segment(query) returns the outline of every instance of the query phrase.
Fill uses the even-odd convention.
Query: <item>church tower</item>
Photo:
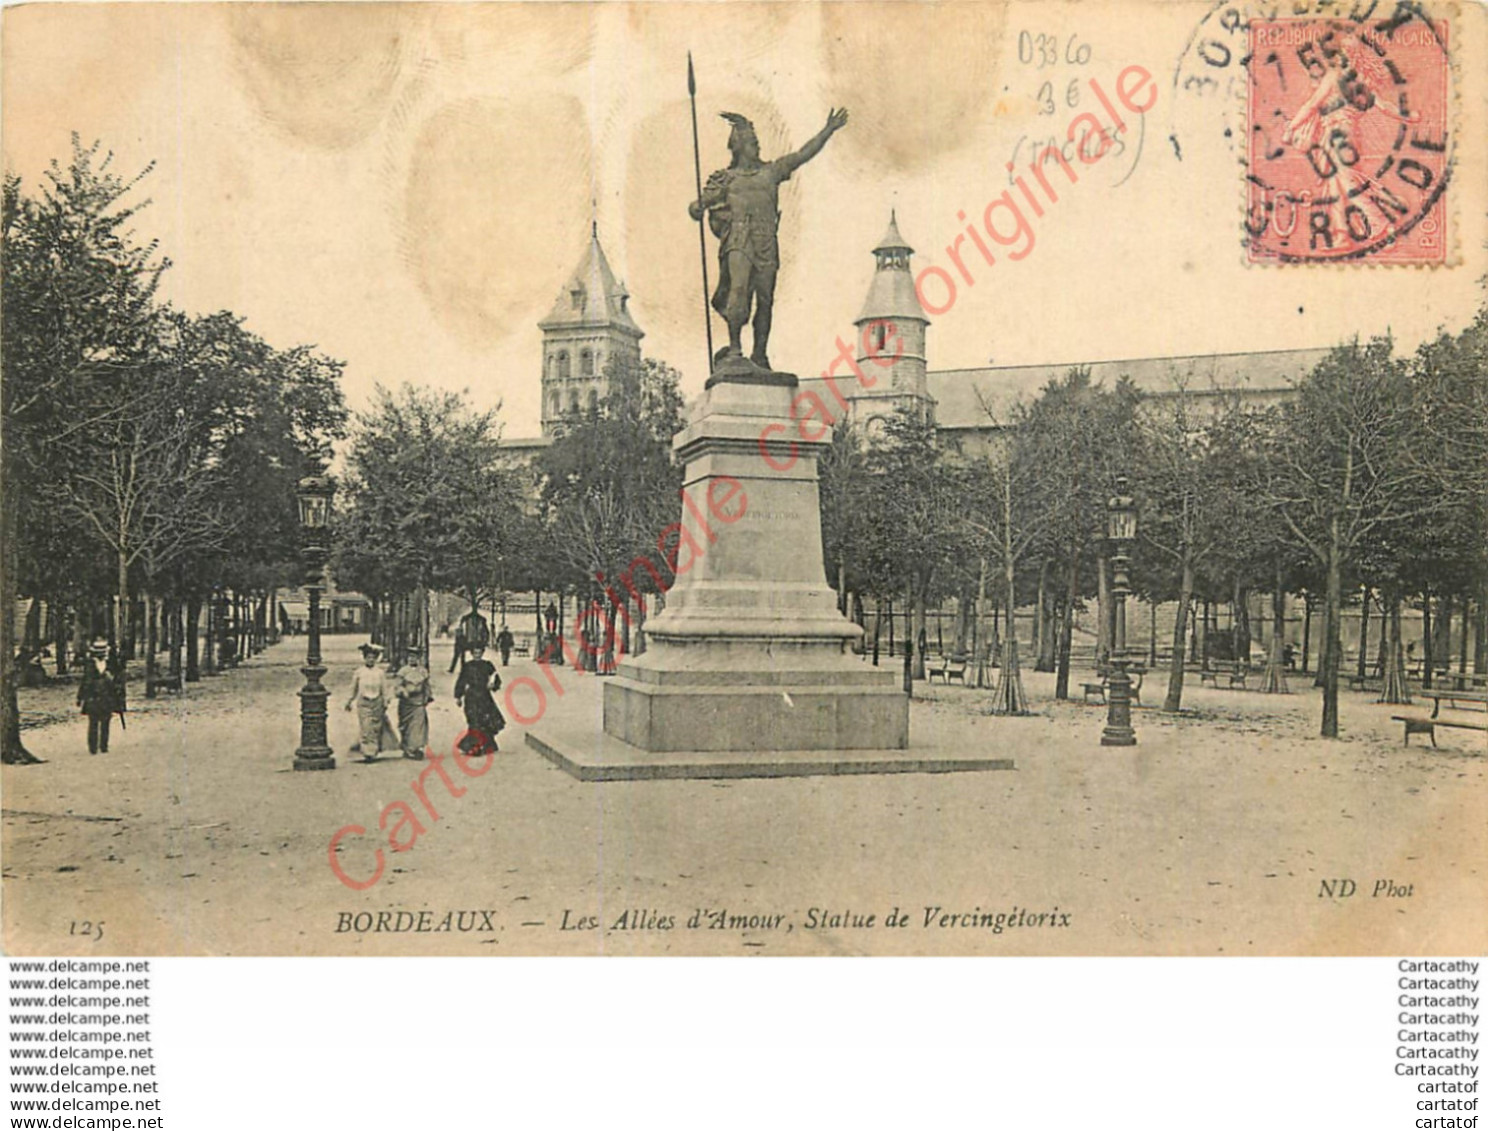
[[[539,324],[543,334],[543,354],[541,426],[544,436],[553,435],[556,425],[600,401],[605,394],[605,367],[613,357],[639,363],[641,338],[645,335],[628,311],[628,294],[623,284],[617,281],[599,242],[596,223],[592,225],[589,247],[547,316]]]
[[[858,329],[858,364],[867,375],[879,378],[871,389],[855,388],[851,399],[853,420],[872,435],[896,409],[907,406],[933,419],[935,402],[927,393],[926,336],[929,320],[917,296],[910,261],[913,251],[899,232],[893,210],[887,232],[873,250],[877,265],[862,310],[855,324]]]

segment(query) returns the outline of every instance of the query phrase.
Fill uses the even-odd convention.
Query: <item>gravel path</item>
[[[1017,771],[984,774],[590,784],[575,781],[531,753],[512,726],[488,772],[471,779],[443,761],[461,795],[453,798],[431,770],[426,791],[440,819],[430,820],[411,787],[421,766],[395,758],[366,766],[345,752],[354,739],[353,717],[340,711],[359,638],[328,638],[336,772],[291,773],[303,641],[289,641],[180,697],[136,701],[108,756],[89,757],[78,716],[28,729],[25,740],[45,765],[4,768],[4,932],[9,953],[230,954],[756,953],[777,954],[1311,954],[1478,953],[1488,944],[1488,748],[1479,732],[1442,731],[1442,749],[1402,745],[1394,708],[1345,692],[1341,741],[1316,739],[1320,702],[1311,687],[1286,697],[1188,687],[1184,717],[1137,711],[1138,747],[1100,748],[1101,708],[1052,702],[1052,676],[1028,675],[1037,716],[1006,721],[980,714],[989,693],[937,686],[912,706],[912,736],[1011,754]],[[558,670],[565,692],[548,709],[598,720],[599,682]],[[409,852],[389,851],[378,814],[404,800],[425,827]],[[434,751],[447,750],[462,724],[441,671],[430,721]],[[350,824],[368,831],[344,838],[337,860],[352,878],[370,877],[381,845],[385,872],[371,888],[356,892],[334,877],[327,852],[333,833]],[[52,690],[22,693],[23,710],[44,720]],[[1349,879],[1358,886],[1351,898],[1320,896],[1322,882]],[[516,663],[506,675],[537,674],[532,664]]]

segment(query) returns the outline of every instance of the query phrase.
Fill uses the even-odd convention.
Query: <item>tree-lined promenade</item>
[[[100,147],[78,148],[33,190],[7,179],[4,196],[4,602],[51,610],[51,626],[22,625],[27,651],[51,645],[55,675],[67,675],[72,642],[98,636],[145,662],[148,687],[158,665],[187,683],[272,637],[274,593],[302,578],[295,486],[307,467],[333,460],[339,479],[332,576],[376,603],[375,631],[394,659],[429,648],[428,594],[455,592],[474,604],[528,591],[563,606],[561,633],[588,646],[553,650],[597,672],[645,646],[645,626],[683,565],[665,533],[677,523],[681,474],[670,441],[684,423],[678,373],[659,361],[609,361],[604,396],[569,417],[551,444],[529,461],[503,446],[501,409],[423,387],[380,388],[364,412],[349,414],[341,392],[342,365],[311,346],[272,347],[230,313],[186,314],[157,298],[169,260],[140,234],[146,174],[120,175]],[[1181,711],[1187,666],[1216,606],[1233,611],[1223,654],[1245,667],[1254,635],[1270,637],[1260,687],[1286,688],[1288,605],[1300,605],[1320,647],[1322,735],[1337,736],[1345,609],[1362,601],[1358,677],[1377,672],[1385,702],[1409,696],[1402,612],[1422,613],[1424,680],[1443,665],[1455,631],[1459,668],[1488,669],[1488,312],[1469,325],[1402,355],[1388,339],[1347,342],[1332,350],[1280,405],[1260,408],[1229,392],[1183,382],[1154,395],[1123,380],[1107,388],[1076,367],[1002,420],[988,415],[985,453],[958,451],[931,420],[903,411],[872,440],[844,421],[821,465],[822,525],[827,568],[844,612],[868,627],[864,662],[879,662],[897,611],[907,624],[910,678],[925,679],[929,613],[952,609],[953,630],[940,649],[969,665],[969,683],[996,689],[987,709],[1006,716],[1029,711],[1019,654],[1053,675],[1053,698],[1071,698],[1077,620],[1094,608],[1097,665],[1109,660],[1114,618],[1105,510],[1121,476],[1130,482],[1140,519],[1131,572],[1138,597],[1174,606],[1163,709]],[[5,760],[25,761],[17,714],[14,617],[3,617]],[[1255,592],[1270,596],[1270,633],[1248,623]],[[1018,640],[1019,610],[1033,609],[1030,639]]]
[[[1287,601],[1298,594],[1319,621],[1323,736],[1337,736],[1345,606],[1363,602],[1358,677],[1378,673],[1384,702],[1408,702],[1400,613],[1410,603],[1422,611],[1425,686],[1446,665],[1453,626],[1458,627],[1458,669],[1488,669],[1488,311],[1471,324],[1401,357],[1387,338],[1345,343],[1331,351],[1281,404],[1259,409],[1227,390],[1190,386],[1179,373],[1169,389],[1146,395],[1124,380],[1109,388],[1092,383],[1087,370],[1075,367],[997,425],[991,454],[971,457],[948,445],[930,421],[902,413],[874,445],[842,427],[823,473],[825,547],[842,593],[868,595],[881,606],[898,598],[912,614],[916,641],[924,641],[924,612],[953,600],[957,613],[953,652],[978,660],[977,682],[991,684],[983,665],[1001,663],[996,711],[1017,714],[1027,709],[1017,678],[1014,610],[1033,605],[1036,667],[1057,673],[1055,698],[1069,697],[1073,623],[1093,598],[1098,629],[1097,663],[1110,652],[1112,610],[1105,509],[1120,474],[1128,477],[1141,515],[1131,574],[1139,597],[1176,604],[1164,710],[1181,710],[1186,660],[1194,647],[1196,606],[1230,605],[1234,622],[1224,654],[1244,668],[1259,630],[1248,622],[1252,592],[1269,594],[1273,620],[1261,688],[1285,688]],[[1381,610],[1375,657],[1367,656],[1369,607]],[[915,675],[924,676],[922,647]]]
[[[299,538],[295,487],[308,462],[326,457],[345,426],[340,364],[308,346],[272,347],[230,312],[191,315],[160,301],[156,291],[171,262],[133,227],[145,217],[144,172],[123,175],[97,144],[87,149],[75,141],[68,165],[54,163],[33,191],[7,177],[3,196],[3,406],[4,558],[0,644],[9,669],[0,725],[6,762],[24,761],[15,700],[15,599],[34,599],[23,642],[31,656],[50,645],[58,674],[68,673],[70,645],[103,636],[121,660],[139,654],[146,661],[146,691],[150,694],[162,650],[175,681],[190,680],[262,645],[275,627],[268,620],[269,594],[298,580]],[[47,641],[36,619],[43,601],[53,614]]]

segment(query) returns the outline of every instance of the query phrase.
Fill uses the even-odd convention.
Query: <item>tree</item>
[[[174,613],[183,599],[193,622],[204,597],[209,601],[230,587],[238,607],[254,600],[258,611],[251,633],[245,623],[237,625],[244,644],[250,648],[262,646],[272,591],[281,585],[299,583],[300,538],[296,497],[298,480],[309,467],[320,468],[329,455],[332,442],[345,436],[347,413],[339,384],[344,366],[305,344],[280,351],[247,329],[239,318],[226,311],[197,318],[170,312],[171,344],[169,359],[184,402],[200,422],[201,460],[217,469],[228,488],[213,500],[223,514],[226,536],[220,545],[189,555],[169,579]]]
[[[241,605],[246,592],[274,585],[298,548],[294,484],[307,452],[325,453],[344,425],[338,365],[307,347],[275,351],[226,312],[198,319],[160,305],[155,296],[167,261],[128,228],[141,207],[131,195],[149,169],[132,178],[119,177],[98,145],[84,149],[74,136],[72,161],[65,170],[54,162],[34,198],[12,177],[4,185],[3,439],[0,443],[4,489],[3,600],[21,592],[46,598],[60,627],[62,608],[110,599],[114,608],[110,633],[126,655],[140,633],[130,617],[140,596],[145,607],[147,695],[152,693],[159,600],[209,585],[232,584]],[[7,679],[1,720],[7,758],[22,759],[12,682]],[[3,628],[3,648],[12,648],[8,617]]]
[[[370,595],[399,598],[438,587],[472,594],[495,575],[497,558],[506,547],[523,503],[501,451],[498,411],[476,412],[462,395],[404,386],[395,394],[379,386],[373,408],[356,418],[347,464],[346,513],[340,521],[335,569],[340,578]],[[393,659],[400,660],[409,643],[402,638],[393,641]],[[427,634],[421,626],[419,639],[427,647]]]
[[[985,464],[985,489],[977,493],[985,502],[976,512],[981,520],[973,520],[984,535],[987,552],[1001,565],[1006,623],[999,662],[999,677],[988,713],[1004,715],[1028,715],[1028,700],[1022,683],[1016,626],[1017,592],[1016,581],[1019,565],[1041,537],[1043,510],[1029,503],[1036,497],[1031,484],[1039,469],[1025,434],[1015,433],[1007,437],[1001,457]]]
[[[664,593],[674,579],[658,538],[677,521],[682,472],[670,453],[672,437],[683,427],[679,372],[654,358],[635,362],[613,356],[605,367],[606,393],[596,404],[572,420],[538,460],[543,515],[549,529],[548,545],[565,570],[567,584],[591,596],[590,612],[607,603],[607,646],[593,644],[594,631],[583,632],[581,660],[596,665],[602,651],[609,651],[617,633],[629,634],[632,604],[640,626],[646,618],[645,593]]]
[[[916,642],[925,635],[925,606],[938,573],[946,568],[958,548],[956,540],[961,510],[956,494],[952,460],[933,421],[914,409],[902,408],[887,419],[882,436],[870,447],[866,463],[873,482],[866,512],[872,530],[867,536],[881,555],[880,579],[889,592],[904,592],[913,656],[909,676],[925,679],[924,657]]]
[[[1019,571],[1042,544],[1049,512],[1041,499],[1037,484],[1045,472],[1042,447],[1036,434],[1026,426],[1030,411],[1027,405],[1017,405],[1007,420],[1002,420],[979,392],[980,403],[997,440],[991,454],[967,466],[962,494],[965,503],[960,525],[967,544],[995,564],[1001,575],[1003,590],[1002,602],[1006,618],[998,661],[999,675],[987,713],[999,715],[1028,715],[1028,699],[1022,682],[1016,622]]]
[[[1139,415],[1136,487],[1142,500],[1142,518],[1139,529],[1142,541],[1170,564],[1176,576],[1177,607],[1172,638],[1172,658],[1163,711],[1180,712],[1185,673],[1185,643],[1195,590],[1200,574],[1227,553],[1232,563],[1250,557],[1253,544],[1240,545],[1247,534],[1253,539],[1262,519],[1248,503],[1253,497],[1244,490],[1244,463],[1253,441],[1253,423],[1234,402],[1227,402],[1216,419],[1191,393],[1185,380],[1178,380],[1171,394],[1147,401]]]
[[[838,591],[839,607],[846,615],[850,613],[847,604],[849,590],[860,590],[866,581],[862,565],[871,558],[872,549],[869,543],[873,528],[867,520],[874,482],[869,470],[867,452],[859,433],[849,420],[843,419],[834,427],[831,446],[818,461],[818,471],[824,563]]]
[[[1474,665],[1478,671],[1488,670],[1488,613],[1488,432],[1488,306],[1483,306],[1472,323],[1455,336],[1443,332],[1420,347],[1408,365],[1424,428],[1421,458],[1435,464],[1438,473],[1431,489],[1439,495],[1440,511],[1431,523],[1410,525],[1402,556],[1418,576],[1407,587],[1421,595],[1425,611],[1432,596],[1449,601],[1456,598],[1462,610],[1463,636],[1462,662],[1465,667],[1469,606],[1476,603],[1478,645]]]
[[[1124,377],[1112,390],[1091,383],[1089,369],[1074,367],[1060,380],[1052,380],[1018,422],[1019,431],[1027,431],[1027,455],[1042,472],[1032,483],[1042,510],[1040,543],[1036,555],[1044,568],[1063,572],[1064,590],[1059,602],[1060,617],[1056,656],[1056,698],[1068,699],[1073,619],[1086,569],[1098,565],[1099,534],[1106,526],[1105,507],[1119,473],[1132,466],[1137,391]]]
[[[1438,516],[1445,508],[1439,469],[1426,454],[1429,442],[1407,367],[1393,356],[1388,338],[1376,338],[1362,345],[1357,341],[1333,349],[1300,384],[1296,396],[1277,412],[1258,474],[1259,501],[1272,510],[1317,563],[1325,577],[1322,737],[1337,737],[1342,605],[1345,575],[1368,540],[1401,524]]]
[[[196,447],[197,422],[189,417],[166,382],[136,398],[127,407],[97,421],[87,433],[78,433],[62,448],[68,469],[65,478],[65,505],[113,555],[117,568],[116,639],[123,641],[130,593],[130,569],[140,562],[151,579],[189,552],[223,544],[230,527],[218,499],[224,489],[223,468],[198,461]]]
[[[128,225],[143,204],[127,200],[151,168],[127,178],[112,171],[112,154],[99,155],[100,145],[84,148],[74,134],[72,159],[65,169],[53,161],[38,197],[25,195],[17,178],[6,177],[3,192],[5,334],[0,349],[0,476],[3,487],[3,551],[0,555],[0,606],[13,610],[17,587],[20,499],[30,495],[51,469],[53,443],[89,429],[118,411],[120,398],[99,395],[124,382],[147,361],[157,328],[154,295],[168,261],[158,256],[156,244],[140,242]],[[21,742],[14,680],[7,677],[0,707],[0,757],[7,762],[32,761]],[[12,617],[0,617],[0,662],[10,667],[14,653]]]

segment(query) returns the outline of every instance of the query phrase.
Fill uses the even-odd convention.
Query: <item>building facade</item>
[[[548,315],[539,324],[543,334],[541,389],[541,430],[544,437],[551,437],[565,419],[591,408],[604,398],[606,392],[605,369],[612,358],[635,362],[641,357],[640,342],[644,335],[629,310],[629,294],[610,268],[594,224],[585,254],[557,297]]]
[[[899,232],[896,215],[891,211],[888,229],[873,251],[875,266],[863,307],[856,321],[857,367],[874,378],[874,385],[866,388],[856,382],[848,398],[850,419],[871,437],[880,431],[889,415],[906,408],[928,419],[935,418],[935,399],[928,393],[927,340],[929,320],[918,297],[911,265],[913,250]]]
[[[968,456],[989,451],[1020,405],[1033,402],[1048,383],[1061,379],[1076,365],[1089,369],[1092,381],[1110,386],[1125,377],[1146,397],[1157,400],[1182,394],[1218,406],[1235,399],[1255,408],[1278,402],[1330,351],[1326,348],[1281,350],[933,370],[928,366],[930,321],[916,292],[912,247],[900,231],[896,214],[891,211],[886,232],[871,251],[874,264],[856,326],[855,364],[873,383],[860,382],[839,372],[836,385],[848,403],[846,417],[871,438],[896,411],[908,410],[934,422],[941,433]],[[605,368],[611,357],[639,361],[644,334],[630,310],[628,291],[613,273],[594,227],[584,254],[542,322],[541,435],[504,441],[514,455],[529,455],[548,445],[566,420],[601,401],[606,393]],[[839,402],[822,377],[803,377],[800,392],[814,394],[836,415]]]
[[[848,404],[845,415],[871,438],[894,411],[909,410],[934,420],[940,433],[968,456],[988,452],[1021,404],[1031,403],[1050,382],[1060,380],[1075,366],[1089,369],[1092,382],[1110,387],[1125,377],[1147,398],[1155,400],[1184,395],[1219,406],[1235,398],[1250,407],[1262,407],[1287,399],[1294,387],[1330,350],[1318,348],[1140,358],[1103,361],[932,370],[927,366],[929,320],[917,296],[911,259],[914,250],[899,232],[896,215],[891,212],[888,231],[872,251],[876,263],[857,325],[857,365],[874,383],[870,388],[839,374],[837,384]],[[835,406],[836,400],[822,377],[802,380],[801,391],[814,393],[824,405]],[[885,378],[884,360],[892,355],[895,359]]]

